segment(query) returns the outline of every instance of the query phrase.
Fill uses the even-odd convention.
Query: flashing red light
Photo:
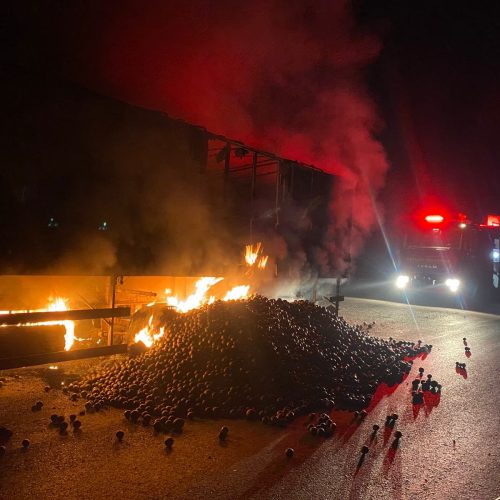
[[[487,217],[487,221],[486,226],[491,227],[500,227],[500,215],[488,215]]]
[[[425,217],[425,221],[429,223],[434,224],[442,223],[444,219],[445,218],[441,215],[428,215],[426,216]]]

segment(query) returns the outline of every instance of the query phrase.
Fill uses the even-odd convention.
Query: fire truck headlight
[[[406,288],[410,280],[408,275],[400,275],[396,278],[396,282],[395,283],[397,288],[402,289]]]
[[[499,263],[500,261],[500,250],[498,249],[493,249],[492,253],[491,254],[492,261],[495,263]]]
[[[457,292],[460,286],[460,280],[453,278],[448,278],[445,282],[446,285],[452,293]]]

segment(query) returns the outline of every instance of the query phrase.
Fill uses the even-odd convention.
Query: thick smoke
[[[375,137],[381,125],[365,82],[365,71],[378,55],[381,46],[376,37],[359,29],[350,2],[345,0],[258,0],[250,2],[208,1],[99,1],[73,2],[59,11],[39,13],[46,21],[37,21],[39,32],[44,34],[46,45],[63,74],[103,93],[205,126],[209,130],[242,140],[253,146],[279,153],[284,157],[316,165],[326,171],[342,175],[342,181],[331,199],[330,208],[335,217],[325,244],[317,250],[315,258],[322,271],[349,267],[348,253],[355,257],[374,225],[378,191],[382,187],[388,166],[382,147]]]
[[[343,175],[343,180],[331,201],[331,210],[338,216],[324,248],[318,250],[317,261],[326,269],[345,267],[345,261],[331,262],[332,247],[340,241],[348,247],[343,249],[344,255],[358,253],[375,222],[376,196],[383,183],[388,166],[383,149],[375,137],[380,125],[372,100],[364,83],[365,70],[378,54],[381,46],[375,36],[359,31],[348,1],[276,1],[238,3],[197,1],[193,2],[149,2],[145,8],[130,4],[119,11],[97,39],[102,56],[98,79],[91,82],[137,103],[161,109],[194,123],[201,123],[210,130],[243,140],[255,146],[278,152],[285,157],[316,165],[325,170]],[[338,238],[339,233],[348,234],[351,229],[351,238]]]

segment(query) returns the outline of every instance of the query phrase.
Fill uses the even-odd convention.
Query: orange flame
[[[202,305],[214,303],[217,299],[215,295],[207,295],[209,290],[215,285],[225,278],[220,277],[201,277],[195,284],[195,291],[184,300],[180,300],[177,295],[172,295],[172,289],[165,289],[165,300],[166,304],[181,313],[185,313],[193,309],[201,307]],[[245,261],[248,267],[255,267],[259,269],[265,269],[269,257],[266,255],[262,255],[262,243],[259,242],[254,245],[245,245]],[[151,315],[146,326],[137,333],[134,337],[135,342],[143,342],[148,348],[159,338],[163,337],[164,331],[163,327],[155,333],[153,325],[153,315]],[[225,301],[240,300],[249,296],[250,285],[238,285],[227,291],[221,300]],[[157,302],[150,302],[147,307],[153,306]]]
[[[247,297],[250,287],[249,285],[239,285],[241,286],[236,286],[232,288],[232,289],[228,291],[223,299],[224,301],[239,300]]]
[[[134,343],[143,342],[146,347],[150,347],[153,343],[164,335],[164,327],[160,327],[159,331],[156,333],[154,333],[154,329],[152,324],[153,316],[150,316],[149,321],[148,319],[148,324],[135,335],[134,339]]]
[[[245,260],[248,266],[253,266],[255,263],[257,259],[261,244],[257,243],[254,250],[253,245],[246,245],[245,250]]]
[[[255,244],[255,246],[251,244],[245,246],[245,260],[246,264],[250,267],[254,265],[260,253],[262,244],[259,242]]]
[[[55,324],[64,326],[66,331],[64,338],[65,338],[65,350],[69,351],[73,345],[76,338],[74,334],[75,326],[74,321],[66,320],[65,321],[55,322],[46,322],[40,324]],[[59,298],[49,299],[48,311],[64,311],[68,310],[67,304],[67,299]]]
[[[165,290],[166,296],[166,303],[181,313],[184,313],[201,306],[205,304],[211,304],[217,300],[215,296],[207,296],[207,293],[211,287],[223,280],[223,278],[209,277],[202,277],[195,284],[195,292],[184,301],[179,300],[177,296],[170,296],[172,290],[168,289]],[[160,327],[156,333],[153,324],[153,315],[151,315],[146,326],[139,331],[134,337],[134,342],[143,342],[146,347],[150,347],[153,343],[164,335],[164,327]],[[250,285],[240,285],[234,287],[225,294],[223,301],[240,300],[249,296]]]
[[[19,324],[16,326],[26,326],[49,325],[60,325],[65,327],[65,350],[69,351],[76,340],[82,340],[75,337],[74,333],[75,327],[74,321],[66,320],[62,321],[54,321]],[[59,297],[51,298],[50,296],[47,308],[30,310],[20,310],[0,311],[0,314],[10,314],[21,313],[36,312],[59,311],[64,311],[68,310],[67,304],[67,300]],[[5,325],[0,325],[1,326],[7,326]]]
[[[207,277],[203,277],[196,282],[195,287],[196,291],[184,301],[180,301],[177,296],[168,296],[171,291],[167,289],[166,291],[167,297],[166,301],[169,306],[173,307],[179,312],[184,313],[205,304],[212,304],[217,300],[215,296],[211,296],[207,297],[208,290],[217,283],[223,280],[223,278]],[[228,291],[222,300],[226,301],[233,300],[239,300],[248,296],[250,285],[240,285],[234,287]]]
[[[263,248],[261,242],[259,242],[254,245],[245,245],[245,262],[248,267],[253,267],[256,263],[258,269],[265,269],[268,259],[268,255],[262,255]]]
[[[259,259],[258,266],[259,269],[263,269],[266,267],[268,260],[268,256],[264,256]]]
[[[195,308],[197,308],[206,303],[211,303],[216,299],[210,296],[207,300],[206,294],[211,287],[223,280],[223,278],[209,277],[203,277],[196,282],[195,287],[195,292],[184,301],[180,301],[177,296],[168,296],[170,291],[171,290],[166,289],[167,300],[167,304],[180,312],[186,312]]]

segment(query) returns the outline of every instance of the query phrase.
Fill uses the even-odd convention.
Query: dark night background
[[[280,2],[256,3],[246,18],[234,2],[220,2],[216,8],[209,2],[150,2],[146,8],[139,2],[10,2],[2,7],[2,73],[13,82],[18,74],[31,75],[34,82],[45,82],[47,77],[71,81],[104,95],[161,111],[300,160],[317,164],[333,171],[363,171],[339,143],[350,143],[352,148],[370,141],[355,142],[360,123],[350,128],[348,117],[359,101],[363,108],[358,117],[384,146],[389,169],[384,164],[383,154],[370,142],[366,158],[374,167],[363,172],[379,201],[377,210],[389,234],[394,234],[398,217],[422,204],[441,206],[482,218],[487,212],[500,213],[499,135],[500,131],[500,6],[496,3],[417,2]],[[344,82],[348,97],[336,103],[345,110],[332,118],[332,126],[326,126],[329,135],[341,135],[339,140],[321,137],[317,145],[310,137],[321,136],[321,125],[308,116],[297,119],[296,115],[318,95],[326,95],[339,79]],[[380,233],[376,228],[359,260],[358,270],[375,275],[388,269]],[[253,42],[232,47],[233,36],[274,32],[277,37],[259,36]],[[360,215],[360,233],[364,238],[376,225],[373,217],[364,223]],[[281,73],[254,76],[262,63],[277,67]],[[214,80],[231,100],[221,101],[214,93]],[[251,126],[236,111],[248,109],[252,102]],[[2,216],[5,220],[9,208],[8,195],[3,197]],[[319,48],[326,51],[309,66],[303,61],[316,57]],[[286,53],[295,43],[299,54],[295,59]],[[3,163],[3,175],[17,167]],[[184,22],[169,25],[167,19],[177,17]],[[333,65],[328,53],[330,42],[334,48]],[[206,114],[199,112],[200,102],[206,102]],[[39,175],[41,166],[33,164],[33,175]],[[272,122],[267,129],[262,125],[264,117]],[[206,50],[206,57],[199,59],[200,47]],[[157,29],[164,21],[167,25],[165,32]],[[334,100],[340,95],[338,86],[333,92]],[[176,43],[184,48],[169,52]],[[287,134],[300,140],[284,140]],[[166,70],[161,65],[170,56]],[[379,116],[371,114],[371,104]],[[342,136],[344,126],[349,132]]]
[[[389,2],[387,10],[370,9],[367,1],[363,16],[369,23],[375,18],[388,21],[387,35],[384,39],[384,48],[372,71],[375,90],[382,109],[387,127],[384,136],[384,142],[391,158],[391,173],[388,178],[390,188],[397,188],[400,182],[422,196],[435,197],[471,213],[483,214],[489,210],[498,210],[500,190],[498,135],[500,128],[500,98],[498,84],[500,73],[500,5],[489,1],[477,7],[470,3],[462,5],[451,2],[421,2],[418,6],[403,2]]]

